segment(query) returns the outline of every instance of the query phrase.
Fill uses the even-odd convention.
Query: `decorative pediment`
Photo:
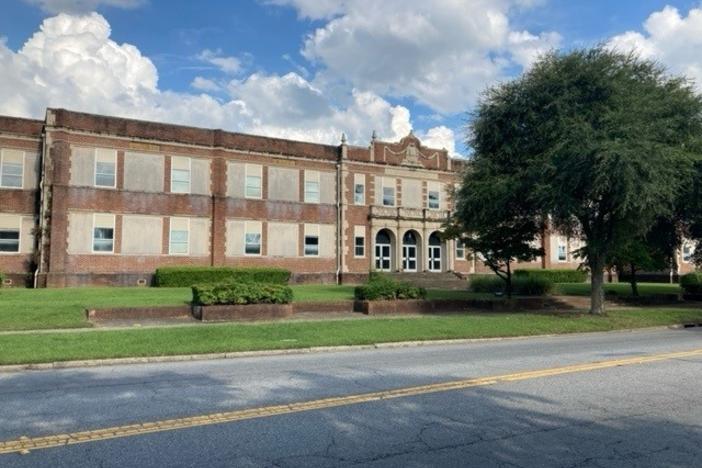
[[[416,167],[423,167],[422,160],[434,160],[439,157],[439,152],[435,151],[430,153],[423,150],[417,137],[411,132],[411,133],[402,139],[397,146],[403,149],[394,150],[388,146],[384,146],[384,159],[387,159],[387,155],[399,156],[403,157],[401,165]]]

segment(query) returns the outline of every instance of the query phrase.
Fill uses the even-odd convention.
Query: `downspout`
[[[343,240],[343,216],[342,212],[343,182],[342,170],[343,168],[343,161],[348,157],[348,152],[346,135],[342,133],[341,138],[341,149],[340,158],[337,162],[336,167],[336,173],[337,177],[336,182],[336,208],[337,214],[336,218],[337,226],[337,266],[335,278],[336,280],[336,284],[341,284],[341,274],[343,267],[343,249],[344,245]]]
[[[34,271],[33,284],[35,290],[38,286],[38,276],[42,271],[44,263],[44,257],[45,251],[44,247],[45,225],[45,204],[46,196],[44,192],[45,186],[46,168],[45,168],[48,151],[48,145],[46,127],[45,125],[42,132],[42,150],[40,155],[39,174],[39,233],[38,240],[35,240],[39,256],[38,264]]]

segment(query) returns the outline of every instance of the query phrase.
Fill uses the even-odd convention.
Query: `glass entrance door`
[[[413,245],[404,245],[403,248],[403,271],[413,272],[417,272],[417,247]]]
[[[391,244],[376,244],[375,249],[375,269],[378,271],[391,271]]]
[[[441,240],[436,232],[431,234],[429,238],[428,247],[428,267],[429,271],[434,272],[442,272],[442,267],[441,263],[442,251]]]

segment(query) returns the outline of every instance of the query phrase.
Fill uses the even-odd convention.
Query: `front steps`
[[[428,272],[419,272],[415,273],[407,272],[398,272],[396,273],[387,273],[387,275],[397,280],[407,282],[413,285],[429,289],[439,289],[464,290],[468,288],[468,284],[466,280],[460,278],[451,272],[434,273]]]

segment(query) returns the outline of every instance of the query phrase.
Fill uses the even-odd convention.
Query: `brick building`
[[[45,121],[0,117],[0,269],[11,283],[55,287],[94,284],[129,285],[148,284],[156,267],[170,265],[280,266],[292,270],[295,281],[356,282],[373,270],[472,273],[485,271],[485,267],[455,242],[440,239],[441,225],[452,208],[448,189],[457,183],[466,161],[451,158],[446,150],[427,148],[411,133],[398,142],[384,142],[373,137],[366,148],[342,143],[332,146],[213,130],[48,109]],[[578,246],[561,236],[544,233],[545,255],[532,266],[551,268],[578,266],[570,251]]]

